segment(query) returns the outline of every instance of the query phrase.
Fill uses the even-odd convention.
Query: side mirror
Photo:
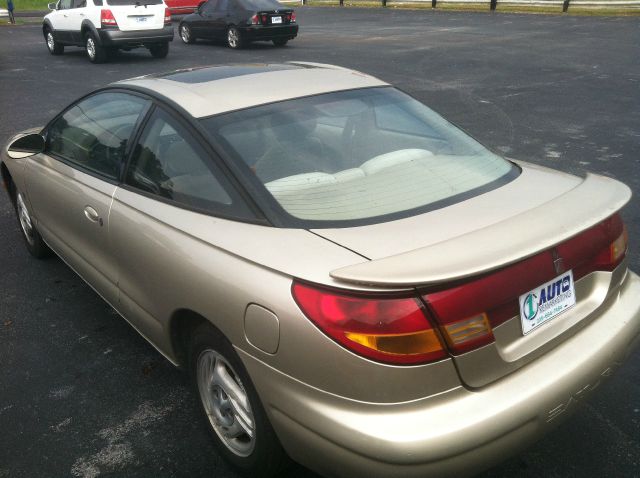
[[[21,159],[43,152],[45,148],[45,141],[42,135],[35,133],[31,133],[19,137],[11,142],[7,148],[7,155],[13,159]]]
[[[49,8],[47,9],[54,11],[52,10],[57,10],[57,3],[48,3],[47,7]]]

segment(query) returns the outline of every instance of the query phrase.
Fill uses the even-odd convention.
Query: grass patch
[[[14,6],[14,13],[22,11],[36,11],[40,10],[44,11],[48,10],[47,6],[49,2],[55,0],[13,0]],[[1,0],[0,1],[1,6],[2,4],[2,8],[6,8],[6,3]]]

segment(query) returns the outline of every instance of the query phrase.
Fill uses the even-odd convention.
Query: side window
[[[58,9],[59,8],[60,10],[64,10],[72,8],[72,4],[73,0],[60,0]]]
[[[217,1],[215,0],[210,0],[203,6],[202,11],[202,13],[205,14],[209,15],[216,11]]]
[[[82,8],[86,7],[86,0],[73,0],[73,8]]]
[[[68,110],[48,127],[46,152],[61,158],[74,165],[114,180],[118,178],[126,147],[138,119],[147,106],[149,102],[142,98],[124,93],[101,93],[82,100]]]
[[[149,122],[135,151],[127,172],[125,183],[142,190],[193,208],[211,210],[230,209],[233,201],[222,183],[222,174],[208,157],[206,153],[186,129],[165,112],[158,108]]]

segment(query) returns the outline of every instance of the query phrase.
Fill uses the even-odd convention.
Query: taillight
[[[290,15],[290,21],[292,22],[296,22],[296,16],[295,12],[292,12]]]
[[[250,22],[252,25],[256,25],[260,23],[259,15],[255,14],[251,17]]]
[[[266,25],[267,23],[268,25],[268,16],[264,14],[261,16],[262,24]]]
[[[167,26],[171,25],[172,21],[170,10],[167,8],[165,8],[164,18],[164,22],[165,26]]]
[[[352,351],[370,359],[391,364],[417,364],[430,362],[442,359],[447,355],[438,335],[427,318],[425,309],[418,299],[410,297],[404,298],[350,294],[294,282],[292,289],[293,297],[305,315],[322,331],[337,342]]]
[[[102,9],[101,12],[101,26],[104,27],[116,27],[118,26],[116,20],[111,11],[112,10],[106,9]]]

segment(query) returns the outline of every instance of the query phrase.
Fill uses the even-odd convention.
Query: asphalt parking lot
[[[632,187],[635,197],[623,213],[631,238],[630,267],[640,272],[640,72],[637,18],[574,17],[368,9],[304,8],[299,10],[300,36],[283,49],[260,43],[238,52],[206,41],[184,46],[176,37],[167,60],[154,60],[145,49],[121,54],[107,65],[91,65],[81,49],[69,48],[61,58],[48,55],[38,24],[0,28],[0,142],[3,146],[13,133],[42,124],[75,98],[110,82],[139,75],[207,64],[300,60],[339,64],[371,73],[402,88],[445,115],[493,149],[509,157],[526,160],[582,175],[589,171],[618,178]],[[215,454],[184,375],[173,368],[60,260],[36,261],[27,256],[9,200],[1,193],[0,208],[0,478],[48,476],[94,477],[100,475],[136,477],[178,476],[230,478],[238,476]],[[636,351],[610,381],[594,392],[573,417],[528,450],[482,475],[488,477],[640,476],[640,351]],[[294,467],[287,477],[312,478],[316,474]]]

